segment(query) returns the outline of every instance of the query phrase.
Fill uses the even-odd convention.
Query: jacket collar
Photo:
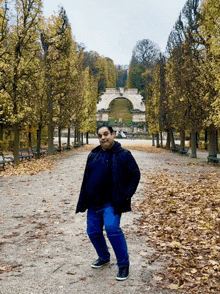
[[[118,153],[124,150],[122,149],[124,148],[122,148],[120,143],[116,141],[115,142],[111,149],[107,150],[106,152],[114,153]],[[100,145],[98,146],[91,151],[93,153],[97,153],[101,150],[101,146]]]

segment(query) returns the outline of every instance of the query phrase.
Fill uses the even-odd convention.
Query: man
[[[114,140],[115,134],[112,127],[103,125],[97,129],[98,137],[100,145],[92,150],[88,157],[76,212],[85,212],[88,208],[87,217],[87,233],[98,255],[98,259],[92,264],[92,268],[100,268],[110,263],[110,256],[105,239],[103,235],[103,226],[105,226],[106,233],[115,253],[119,270],[116,279],[120,281],[127,279],[129,275],[129,258],[126,241],[120,226],[121,213],[131,211],[131,198],[135,192],[140,179],[140,172],[136,162],[129,150],[122,149],[121,144]]]

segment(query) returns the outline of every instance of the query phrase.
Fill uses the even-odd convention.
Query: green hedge
[[[144,123],[143,122],[139,122],[138,125],[138,127],[143,127],[144,125]]]
[[[115,119],[108,119],[109,125],[111,125],[111,126],[115,124]]]
[[[130,126],[132,126],[132,120],[131,119],[127,119],[126,121],[126,125],[129,127]]]

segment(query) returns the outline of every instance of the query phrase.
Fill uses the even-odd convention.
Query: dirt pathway
[[[135,219],[139,217],[138,211],[123,214],[121,224],[127,239],[130,255],[130,278],[122,282],[116,281],[117,268],[114,254],[110,245],[111,265],[96,271],[89,266],[96,258],[95,252],[86,234],[86,214],[75,214],[75,209],[79,193],[88,152],[70,152],[68,156],[60,160],[55,169],[35,175],[12,176],[7,178],[0,178],[0,199],[1,203],[0,220],[0,294],[46,294],[67,293],[71,294],[86,293],[102,294],[115,293],[137,293],[164,294],[169,292],[152,287],[149,283],[155,271],[159,270],[165,265],[159,261],[149,265],[145,256],[152,252],[146,245],[145,238],[136,235]],[[133,203],[143,196],[144,182],[145,175],[158,169],[168,168],[175,173],[178,166],[169,162],[189,161],[191,159],[168,153],[162,154],[149,154],[139,151],[132,151],[142,173],[141,181],[133,198]]]

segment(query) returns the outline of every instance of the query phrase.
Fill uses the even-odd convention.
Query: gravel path
[[[127,281],[119,282],[115,280],[117,269],[115,257],[110,245],[111,265],[98,270],[92,269],[90,265],[96,258],[95,252],[86,234],[86,214],[75,214],[75,209],[79,193],[88,152],[71,152],[59,162],[53,170],[34,175],[13,176],[6,178],[0,178],[0,199],[1,203],[0,220],[0,294],[46,294],[67,293],[71,294],[86,293],[102,294],[115,293],[137,293],[164,294],[169,292],[154,289],[148,283],[155,271],[160,270],[165,264],[158,262],[149,265],[145,256],[151,252],[147,246],[144,238],[135,234],[136,229],[135,221],[139,216],[138,211],[122,214],[122,227],[126,236],[130,255],[130,277]],[[149,154],[139,151],[131,151],[135,158],[141,170],[142,177],[136,193],[133,198],[133,202],[143,196],[144,183],[145,175],[158,169],[168,169],[172,172],[181,171],[192,169],[192,172],[214,167],[203,166],[193,167],[176,165],[180,162],[194,161],[188,157],[175,155],[170,153],[154,154]]]

